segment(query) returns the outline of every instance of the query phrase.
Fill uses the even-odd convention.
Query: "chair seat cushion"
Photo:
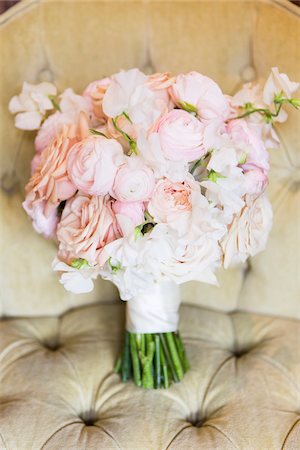
[[[224,450],[229,449],[250,450],[299,448],[300,436],[300,321],[240,312],[224,313],[189,305],[182,306],[180,328],[192,366],[182,382],[173,386],[168,390],[148,391],[137,388],[131,383],[122,384],[112,369],[120,347],[124,323],[124,305],[111,303],[84,307],[70,311],[59,317],[52,317],[9,319],[0,321],[0,448],[12,450],[65,449],[103,449],[142,450],[183,449]]]

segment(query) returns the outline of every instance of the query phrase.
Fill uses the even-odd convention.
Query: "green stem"
[[[161,374],[160,355],[160,342],[159,335],[157,334],[155,334],[155,368],[156,384],[156,388],[160,388],[161,380]]]
[[[160,337],[163,348],[167,363],[171,371],[172,377],[174,382],[178,382],[179,381],[173,361],[169,351],[165,335],[167,334],[165,333],[160,333]]]
[[[175,333],[174,335],[177,348],[179,356],[181,360],[184,371],[185,372],[187,372],[189,370],[190,366],[188,359],[187,359],[184,346],[180,336],[179,333]]]
[[[166,338],[174,366],[175,366],[176,374],[179,380],[182,380],[184,375],[183,367],[182,366],[177,350],[174,338],[173,333],[169,332],[167,333],[166,334]]]
[[[119,356],[114,367],[114,371],[115,373],[119,373],[121,369],[122,360],[122,356]]]
[[[141,386],[141,375],[139,359],[137,350],[137,346],[135,338],[135,336],[133,333],[129,333],[130,335],[130,346],[132,362],[133,371],[134,381],[137,386]]]
[[[125,337],[125,341],[123,355],[122,362],[121,377],[123,382],[126,382],[130,377],[130,353],[129,338],[129,334],[126,330]]]
[[[162,346],[160,348],[160,358],[162,369],[163,375],[163,379],[164,387],[166,390],[169,386],[168,368],[166,364],[166,363]]]

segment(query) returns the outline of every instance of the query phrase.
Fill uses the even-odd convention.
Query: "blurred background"
[[[19,2],[19,0],[12,0],[8,1],[0,0],[0,14],[2,13],[9,8]],[[298,6],[300,6],[300,0],[288,0],[286,1],[290,1]],[[62,1],[64,0],[60,0]]]

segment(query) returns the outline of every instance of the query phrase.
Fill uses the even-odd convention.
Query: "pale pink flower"
[[[36,170],[30,179],[26,187],[26,198],[23,206],[26,211],[33,220],[37,229],[42,229],[43,225],[38,225],[39,219],[44,220],[42,216],[49,221],[45,227],[49,227],[49,231],[41,231],[45,234],[51,235],[55,216],[54,211],[61,202],[73,196],[77,189],[73,184],[67,173],[66,162],[67,156],[71,146],[76,142],[73,128],[65,128],[64,130],[51,145],[42,153],[40,161],[37,161]]]
[[[45,82],[35,85],[24,82],[23,85],[21,94],[12,98],[9,103],[9,111],[13,114],[17,114],[15,118],[15,126],[20,129],[27,130],[35,130],[39,128],[47,110],[53,110],[53,105],[49,97],[50,95],[56,95],[57,89],[52,83]]]
[[[83,93],[83,97],[87,98],[91,101],[93,114],[99,121],[103,121],[105,117],[102,106],[103,99],[106,92],[111,82],[110,78],[107,77],[102,79],[91,82],[86,88]]]
[[[22,205],[27,214],[32,219],[32,223],[33,227],[37,233],[42,234],[46,238],[54,238],[58,222],[57,207],[54,205],[50,205],[44,200],[37,200],[33,202],[31,201],[31,197],[32,196],[28,195]]]
[[[257,197],[253,196],[247,196],[245,206],[235,218],[229,228],[228,232],[222,240],[221,244],[224,254],[224,267],[227,268],[232,264],[245,261],[249,256],[253,256],[259,252],[265,249],[266,244],[272,224],[272,208],[267,196],[264,194]]]
[[[144,216],[145,206],[143,202],[127,202],[115,201],[112,205],[112,209],[115,213],[119,228],[121,231],[123,236],[128,234],[132,232],[135,227],[143,223],[145,219]]]
[[[197,72],[190,72],[190,73],[178,75],[174,84],[171,86],[170,91],[172,98],[177,105],[183,108],[190,105],[196,109],[197,113],[202,120],[210,120],[218,117],[227,118],[229,111],[229,107],[227,99],[223,94],[219,86],[211,79]]]
[[[70,265],[74,259],[80,258],[84,259],[92,266],[98,265],[102,266],[107,261],[107,256],[104,251],[105,245],[119,238],[120,234],[117,226],[116,219],[111,206],[112,201],[106,196],[89,196],[79,191],[73,198],[67,201],[57,228],[57,236],[59,243],[59,251],[58,255],[59,259]]]
[[[193,182],[186,181],[182,183],[178,182],[173,182],[167,179],[161,179],[156,185],[151,197],[151,199],[148,205],[148,211],[154,218],[155,222],[167,223],[170,220],[178,219],[181,212],[190,211],[192,207],[190,195],[191,195],[191,184],[197,184]]]
[[[87,194],[94,195],[106,195],[112,188],[118,167],[124,162],[124,156],[122,147],[116,140],[107,138],[100,136],[90,136],[74,145],[70,150],[67,162],[67,169],[69,177],[77,188]]]
[[[175,77],[170,77],[170,72],[164,72],[162,73],[156,73],[148,76],[146,84],[154,93],[157,99],[159,99],[165,103],[168,109],[174,108],[174,104],[171,98],[170,93],[170,88],[175,81]]]
[[[266,188],[268,184],[268,176],[265,171],[258,167],[254,165],[250,164],[243,165],[243,169],[245,177],[245,183],[246,187],[245,188],[247,193],[250,194],[260,195]]]
[[[111,194],[117,200],[124,202],[147,201],[151,196],[155,183],[154,173],[150,168],[146,166],[141,158],[132,156],[133,157],[127,157],[126,162],[118,169]]]
[[[246,121],[242,119],[239,119],[230,121],[227,126],[227,131],[232,139],[239,148],[244,147],[246,155],[246,159],[245,163],[254,165],[266,171],[270,170],[269,169],[269,154],[262,139],[256,134],[254,130],[250,128]]]
[[[285,98],[291,99],[293,93],[300,87],[300,83],[296,82],[292,82],[285,73],[279,73],[278,67],[273,67],[271,73],[264,86],[263,93],[263,98],[264,102],[268,105],[272,105],[273,102],[276,95],[281,95]]]
[[[153,131],[155,131],[159,134],[161,149],[165,157],[170,160],[175,161],[190,162],[200,158],[204,155],[206,151],[203,144],[203,140],[204,126],[197,118],[185,111],[174,109],[162,117],[157,123]]]

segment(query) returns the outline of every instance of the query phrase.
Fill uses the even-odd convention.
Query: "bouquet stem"
[[[178,332],[155,333],[139,334],[126,331],[122,353],[115,366],[115,372],[121,375],[122,383],[132,379],[137,386],[150,389],[168,388],[172,383],[181,381],[184,375],[189,368],[189,363],[185,351],[184,345]]]

